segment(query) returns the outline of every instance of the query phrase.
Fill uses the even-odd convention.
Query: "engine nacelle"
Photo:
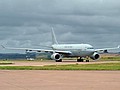
[[[51,55],[51,59],[55,60],[59,60],[63,58],[62,57],[59,53],[55,53]]]
[[[100,55],[99,54],[95,52],[90,58],[94,60],[96,60],[100,58]]]

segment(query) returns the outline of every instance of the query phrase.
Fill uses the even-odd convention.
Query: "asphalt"
[[[31,70],[0,70],[0,90],[120,90],[120,71],[53,71]]]
[[[62,62],[58,62],[47,60],[49,61],[9,61],[13,63],[14,64],[9,64],[3,65],[1,64],[0,66],[38,66],[51,65],[61,65],[74,64],[92,64],[105,63],[120,63],[120,61],[98,61],[84,62],[77,62],[73,60],[74,61],[70,60],[66,60]]]

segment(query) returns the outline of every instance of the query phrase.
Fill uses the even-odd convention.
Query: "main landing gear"
[[[80,57],[80,58],[77,59],[77,62],[84,62],[84,59]],[[89,62],[89,58],[87,56],[86,61],[87,62]]]
[[[84,62],[84,58],[79,57],[78,59],[77,57],[77,62]],[[86,62],[89,62],[89,58],[87,56],[86,58]],[[55,61],[57,62],[62,62],[62,59],[58,60]]]
[[[81,58],[81,57],[77,59],[77,62],[83,62],[84,61],[83,58]]]

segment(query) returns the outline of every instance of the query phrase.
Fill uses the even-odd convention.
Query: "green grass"
[[[120,57],[119,56],[115,56],[113,57],[101,57],[100,60],[103,61],[120,61]]]
[[[105,63],[103,64],[74,64],[70,65],[72,64],[68,65],[53,65],[39,66],[0,66],[0,70],[120,70],[120,63]]]
[[[4,65],[13,64],[15,63],[8,61],[0,61],[0,65]]]

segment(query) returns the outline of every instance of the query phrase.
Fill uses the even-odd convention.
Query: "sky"
[[[0,44],[9,47],[16,47],[27,48],[25,47],[34,48],[44,48],[40,46],[47,45],[51,45],[52,38],[51,37],[51,27],[53,27],[57,38],[58,42],[63,44],[66,43],[70,44],[70,43],[74,44],[79,43],[85,43],[90,44],[96,48],[111,47],[115,47],[120,44],[120,0],[0,0]],[[0,46],[0,52],[18,52],[20,51],[3,50]]]

